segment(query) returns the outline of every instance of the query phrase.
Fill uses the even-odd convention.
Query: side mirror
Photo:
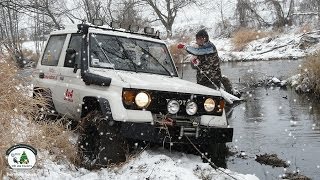
[[[76,50],[72,48],[68,48],[66,51],[67,54],[70,55],[77,53],[76,52]]]
[[[65,65],[63,66],[68,67],[72,67],[74,68],[73,72],[76,73],[78,68],[78,64],[76,62],[76,50],[72,48],[68,48],[66,51],[66,54]]]

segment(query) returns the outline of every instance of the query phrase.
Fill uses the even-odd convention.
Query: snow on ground
[[[146,150],[129,162],[121,166],[109,168],[103,168],[99,170],[90,171],[83,168],[78,169],[66,162],[56,163],[50,160],[50,155],[46,152],[40,152],[39,157],[43,160],[41,165],[37,165],[31,170],[24,171],[14,170],[10,170],[8,175],[5,179],[9,177],[13,177],[17,179],[75,179],[79,180],[102,179],[117,179],[121,180],[134,179],[147,179],[158,180],[162,179],[169,180],[186,180],[184,179],[192,180],[203,179],[226,180],[232,179],[243,180],[257,180],[258,178],[254,175],[247,174],[247,175],[242,174],[230,171],[230,170],[221,168],[217,170],[213,169],[208,163],[203,163],[199,156],[192,155],[175,152],[169,152],[163,149],[159,149],[155,150]]]
[[[317,50],[317,45],[306,50],[300,49],[299,47],[300,39],[302,34],[283,34],[276,37],[267,37],[255,40],[249,43],[243,51],[233,51],[233,45],[230,39],[226,38],[218,39],[212,39],[212,41],[216,46],[218,50],[220,58],[224,61],[237,61],[264,60],[287,59],[297,59],[302,58],[311,53]]]

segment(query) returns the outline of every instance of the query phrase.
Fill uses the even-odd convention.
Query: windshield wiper
[[[95,40],[96,43],[102,52],[103,54],[110,64],[113,64],[105,52],[105,49],[100,45],[95,36],[93,36]],[[116,70],[114,66],[113,65],[113,69]]]
[[[117,36],[116,39],[119,45],[122,47],[124,54],[127,58],[128,59],[129,59],[132,64],[134,68],[136,73],[138,72],[138,70],[134,62],[131,58],[130,56],[129,58],[129,54],[128,54],[126,49],[124,47],[122,43],[118,38]]]
[[[152,58],[153,59],[159,64],[160,64],[161,67],[172,77],[173,77],[172,73],[157,59],[148,51],[139,45],[138,45],[142,50],[142,51]]]

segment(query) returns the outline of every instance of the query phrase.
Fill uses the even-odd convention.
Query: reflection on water
[[[313,179],[320,179],[320,107],[319,100],[303,95],[298,95],[292,89],[284,90],[277,88],[264,88],[260,87],[255,89],[246,89],[247,93],[245,93],[246,101],[235,107],[229,118],[229,122],[234,129],[234,137],[233,142],[227,145],[236,148],[238,152],[242,152],[246,158],[240,158],[237,156],[229,157],[227,164],[228,168],[236,172],[255,174],[261,179],[279,179],[279,175],[283,174],[287,171],[293,172],[298,170],[303,174]],[[268,76],[274,76],[281,79],[285,79],[299,72],[298,68],[302,61],[300,60],[292,61],[284,60],[282,61],[261,61],[249,62],[227,63],[222,63],[222,73],[228,76],[235,86],[243,89],[243,82],[249,78],[254,80]],[[256,155],[265,154],[264,153],[277,154],[279,158],[286,160],[291,165],[287,168],[275,168],[257,163],[254,159]],[[183,78],[195,82],[195,71],[187,64],[183,69]]]

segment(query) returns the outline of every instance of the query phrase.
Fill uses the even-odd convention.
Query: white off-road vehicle
[[[52,32],[49,37],[36,68],[36,76],[34,80],[34,93],[48,94],[50,103],[53,110],[74,120],[80,120],[83,128],[79,146],[87,160],[93,165],[102,165],[125,160],[126,145],[129,140],[143,141],[161,143],[168,143],[193,144],[199,147],[207,147],[232,141],[233,133],[233,128],[228,127],[224,109],[225,102],[219,91],[179,78],[176,67],[166,45],[159,37],[159,33],[149,28],[144,28],[144,32],[134,31],[132,27],[127,30],[86,24],[80,24],[76,27]]]

